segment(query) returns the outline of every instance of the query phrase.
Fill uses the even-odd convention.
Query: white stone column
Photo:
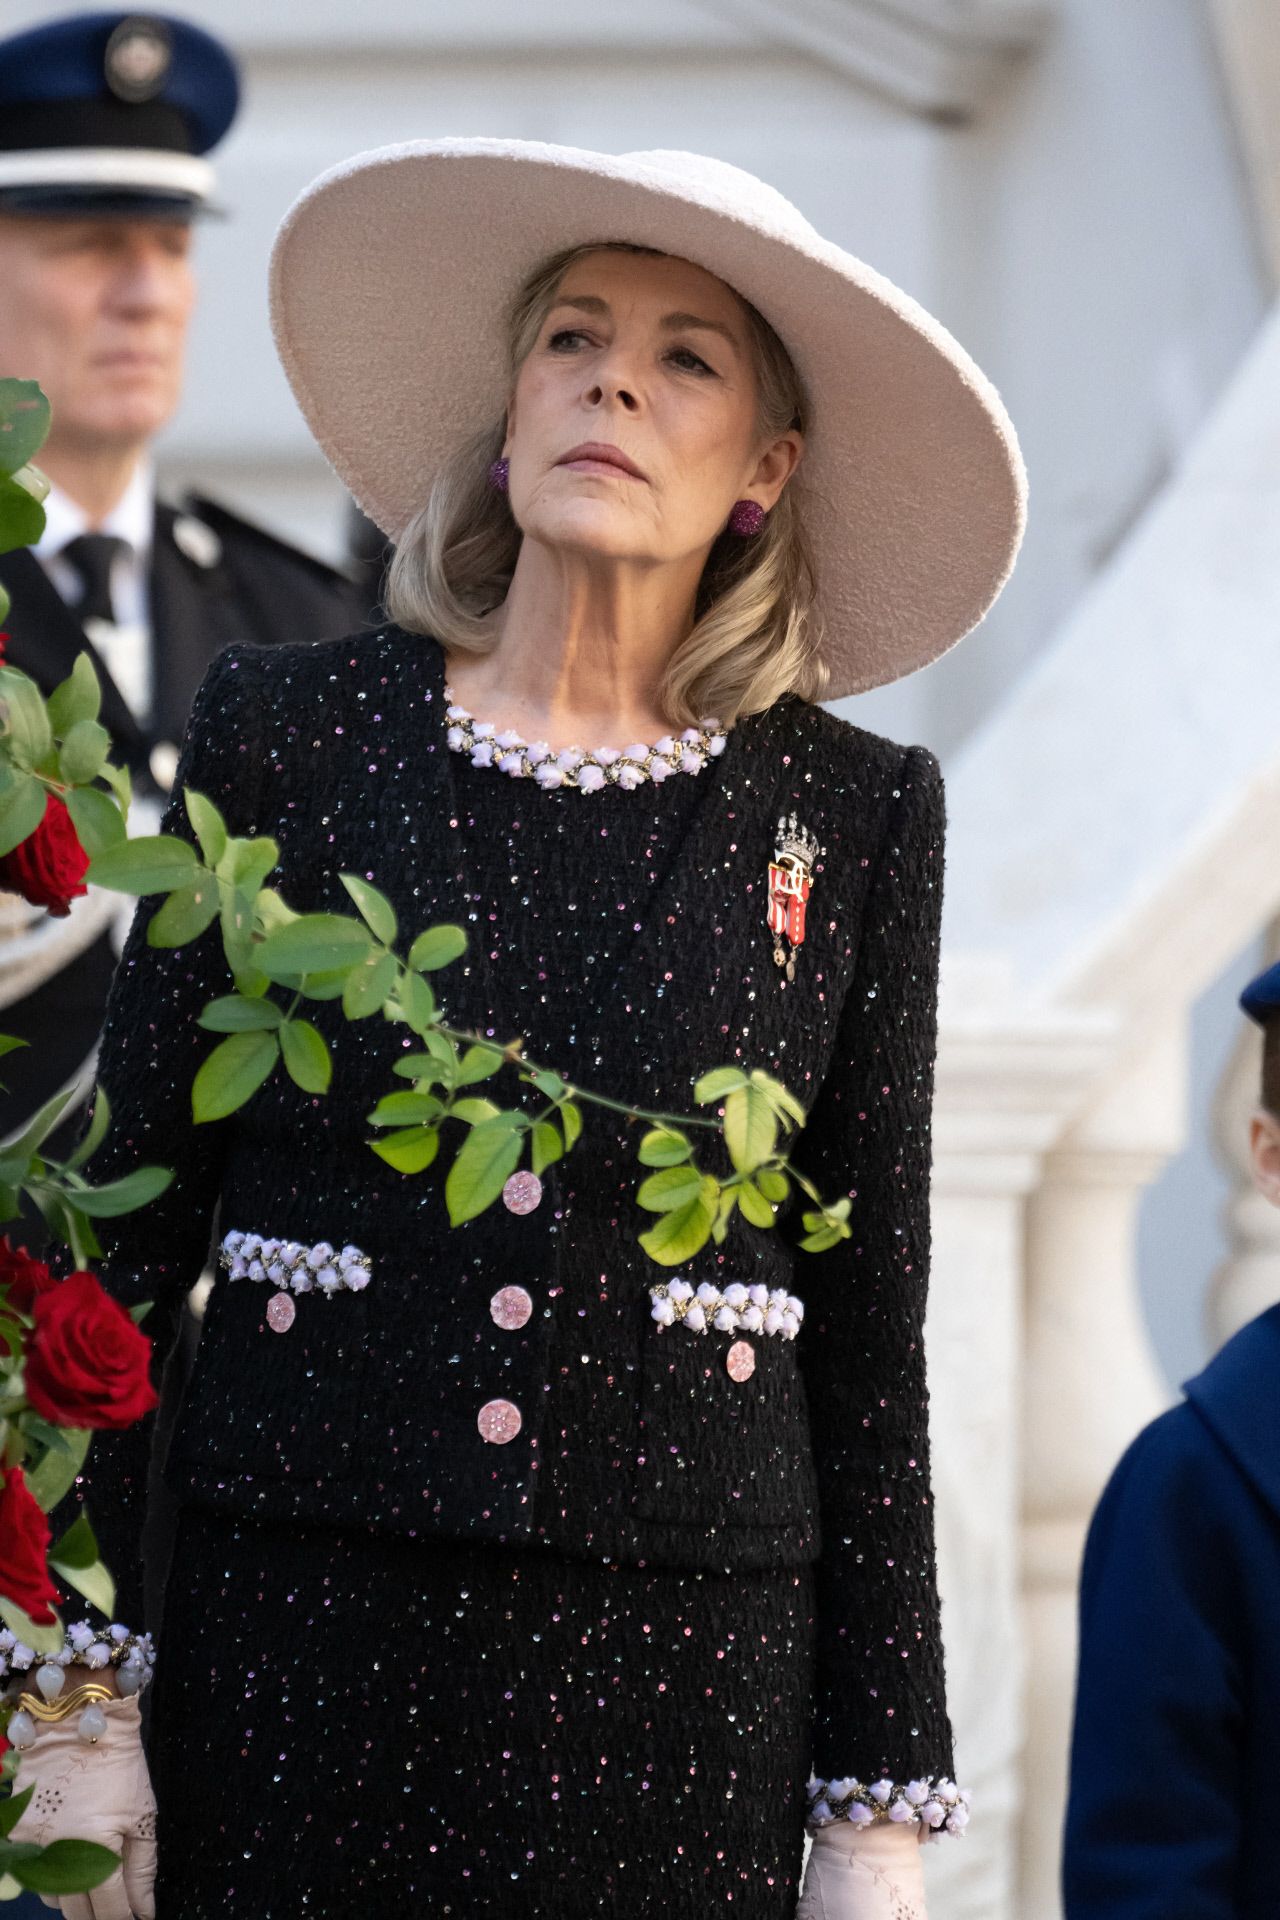
[[[1185,1138],[1186,1027],[1181,1023],[1157,1036],[1107,1081],[1106,1088],[1045,1159],[1041,1184],[1028,1205],[1025,1370],[1023,1382],[1023,1508],[1026,1749],[1023,1770],[1025,1801],[1021,1826],[1018,1920],[1056,1920],[1060,1912],[1060,1838],[1065,1802],[1077,1648],[1077,1581],[1085,1535],[1096,1502],[1121,1452],[1170,1399],[1146,1337],[1135,1274],[1135,1225],[1140,1196]]]
[[[1024,1220],[1025,1199],[1038,1183],[1041,1160],[1099,1067],[1099,1030],[1079,1020],[1037,1019],[1025,1025],[956,1016],[944,1015],[935,1115],[932,1284],[928,1326],[932,1452],[950,1710],[956,1733],[958,1777],[974,1794],[974,1820],[963,1841],[926,1850],[931,1920],[1023,1920],[1015,1897],[1023,1724],[1023,1640],[1020,1549]]]

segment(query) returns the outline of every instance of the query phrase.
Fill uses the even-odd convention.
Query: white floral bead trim
[[[592,793],[612,784],[630,790],[647,781],[660,782],[676,772],[695,774],[724,751],[728,734],[717,718],[706,718],[700,727],[687,728],[677,735],[667,734],[652,744],[634,743],[621,750],[605,747],[587,751],[575,746],[553,751],[546,742],[527,743],[514,729],[497,730],[492,723],[479,721],[455,701],[446,686],[447,743],[452,751],[469,754],[474,767],[493,767],[515,778],[533,778],[542,788],[569,787]]]
[[[155,1652],[151,1635],[134,1633],[121,1622],[96,1630],[85,1620],[65,1627],[63,1646],[54,1653],[38,1654],[8,1629],[0,1630],[0,1679],[47,1665],[84,1667],[94,1671],[110,1666],[120,1673],[136,1676],[137,1685],[121,1690],[141,1693],[150,1681],[155,1662]]]
[[[371,1279],[371,1257],[352,1244],[337,1250],[326,1240],[309,1245],[248,1232],[228,1231],[220,1243],[220,1257],[232,1280],[247,1279],[266,1282],[300,1295],[315,1290],[329,1297],[344,1289],[362,1291]]]
[[[854,1778],[826,1780],[810,1777],[807,1789],[809,1804],[807,1824],[816,1830],[844,1820],[857,1829],[879,1822],[910,1823],[924,1830],[925,1838],[939,1838],[945,1832],[960,1836],[970,1821],[970,1794],[946,1777],[927,1777],[902,1785],[883,1778],[867,1786]]]
[[[663,1327],[679,1323],[692,1333],[705,1333],[710,1327],[723,1332],[748,1332],[794,1339],[804,1319],[803,1302],[781,1289],[770,1290],[762,1284],[731,1283],[722,1291],[706,1281],[695,1287],[685,1280],[675,1280],[649,1288],[653,1319]]]

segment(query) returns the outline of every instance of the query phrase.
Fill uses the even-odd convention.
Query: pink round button
[[[542,1198],[543,1187],[540,1178],[531,1171],[522,1170],[514,1173],[506,1180],[502,1193],[504,1204],[513,1214],[526,1215],[536,1209]]]
[[[495,1444],[505,1444],[513,1440],[520,1432],[523,1423],[519,1407],[504,1398],[487,1401],[478,1412],[477,1425],[483,1440]]]
[[[288,1331],[293,1324],[296,1316],[296,1305],[291,1295],[285,1292],[278,1292],[270,1298],[266,1308],[266,1318],[269,1326],[274,1332],[281,1333]]]
[[[490,1312],[495,1325],[504,1330],[518,1330],[528,1322],[534,1310],[534,1303],[530,1294],[522,1286],[510,1285],[499,1290],[490,1300]]]
[[[736,1382],[744,1382],[752,1376],[755,1370],[756,1362],[755,1351],[747,1341],[736,1341],[730,1348],[726,1357],[726,1368],[731,1378]]]

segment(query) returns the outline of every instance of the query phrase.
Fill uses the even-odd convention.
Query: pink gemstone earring
[[[509,459],[502,457],[492,462],[488,470],[488,484],[493,491],[502,494],[507,494],[509,486]]]
[[[743,499],[736,502],[731,512],[727,525],[728,531],[739,538],[752,538],[760,533],[768,517],[764,509],[755,500]]]

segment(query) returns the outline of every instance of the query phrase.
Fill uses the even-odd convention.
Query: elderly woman
[[[1022,526],[1022,467],[1000,401],[957,345],[896,289],[818,236],[780,196],[736,168],[678,153],[613,157],[515,142],[451,140],[368,154],[316,182],[287,218],[274,255],[274,314],[283,360],[317,438],[365,510],[398,543],[387,598],[396,625],[343,642],[224,653],[197,701],[170,825],[188,785],[280,844],[279,888],[297,909],[344,909],[344,870],[382,887],[408,932],[448,919],[469,929],[467,958],[441,979],[451,1023],[499,1036],[628,1106],[688,1111],[698,1075],[736,1061],[775,1073],[808,1109],[796,1161],[826,1197],[850,1196],[852,1237],[811,1256],[790,1212],[769,1233],[740,1219],[676,1275],[639,1249],[634,1138],[625,1119],[593,1112],[574,1152],[463,1228],[449,1229],[437,1178],[398,1175],[368,1151],[366,1117],[413,1037],[319,1007],[336,1070],[327,1099],[274,1079],[228,1122],[193,1129],[189,1087],[208,1045],[193,1018],[226,984],[216,938],[173,953],[149,949],[140,912],[115,988],[100,1070],[115,1118],[103,1171],[157,1157],[177,1168],[162,1200],[112,1228],[103,1278],[123,1302],[148,1300],[158,1355],[205,1257],[217,1209],[227,1255],[164,1473],[182,1507],[147,1744],[160,1815],[156,1905],[164,1920],[233,1915],[795,1915],[806,1820],[816,1835],[802,1909],[831,1920],[924,1914],[917,1838],[965,1826],[944,1699],[922,1352],[944,802],[935,761],[835,719],[814,702],[889,680],[938,656],[980,617],[1009,570]],[[151,1913],[148,1800],[135,1697],[107,1703],[107,1731],[56,1808],[42,1732],[21,1763],[41,1788],[25,1831],[109,1831],[126,1842],[125,1879],[67,1914]],[[137,1626],[148,1434],[98,1441],[83,1493],[120,1582],[121,1623]],[[279,1284],[261,1241],[357,1260],[327,1297]]]

